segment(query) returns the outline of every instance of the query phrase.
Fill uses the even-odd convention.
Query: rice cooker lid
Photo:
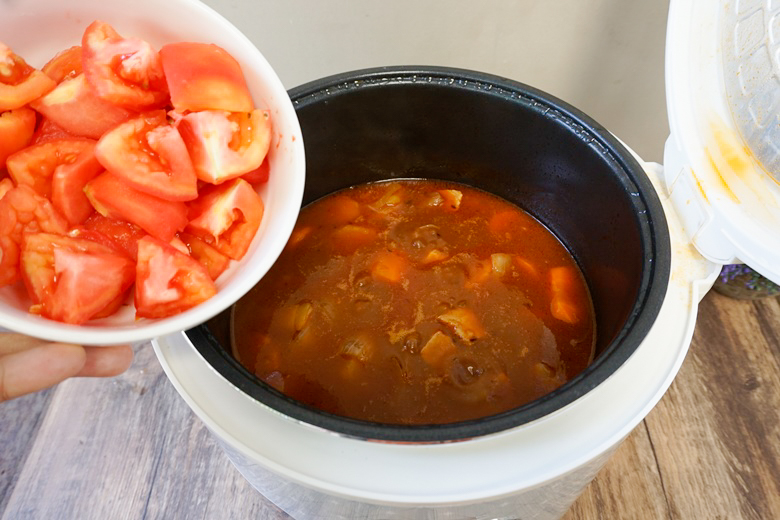
[[[666,53],[666,96],[671,135],[667,141],[664,156],[664,184],[692,242],[705,258],[720,264],[743,262],[774,282],[780,283],[780,3],[775,0],[672,0],[668,19]]]

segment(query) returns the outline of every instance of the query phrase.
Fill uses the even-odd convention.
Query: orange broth
[[[503,199],[470,187],[445,181],[403,180],[356,186],[325,197],[303,209],[286,248],[269,273],[233,308],[233,351],[238,360],[261,379],[294,399],[337,415],[390,424],[430,424],[454,422],[496,414],[521,405],[547,394],[581,372],[592,361],[595,337],[594,311],[584,279],[573,258],[557,238],[534,218]]]

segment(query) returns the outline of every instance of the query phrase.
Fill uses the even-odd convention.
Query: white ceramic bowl
[[[258,49],[236,28],[213,10],[196,0],[136,0],[129,2],[118,0],[16,0],[2,3],[0,10],[0,40],[38,69],[59,51],[80,43],[83,32],[92,21],[98,19],[110,23],[122,36],[143,38],[158,49],[162,44],[178,41],[191,41],[215,43],[231,53],[241,64],[256,105],[270,110],[274,128],[274,136],[269,154],[271,178],[259,191],[266,207],[261,226],[246,256],[217,279],[218,294],[205,302],[176,316],[158,320],[136,319],[134,306],[128,305],[113,316],[78,326],[60,323],[27,313],[30,303],[23,289],[12,287],[0,288],[0,327],[45,339],[93,345],[102,345],[137,342],[190,328],[209,319],[234,303],[264,275],[279,255],[293,228],[301,203],[305,174],[303,142],[294,108],[279,78]]]

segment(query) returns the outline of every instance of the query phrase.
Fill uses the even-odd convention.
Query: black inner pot
[[[359,71],[321,79],[289,91],[301,124],[306,152],[307,174],[304,204],[351,185],[390,178],[432,178],[458,181],[500,195],[531,213],[558,236],[577,260],[589,284],[597,317],[596,359],[583,373],[553,392],[514,410],[481,419],[441,425],[385,425],[335,416],[301,404],[281,394],[248,372],[230,354],[228,312],[186,333],[197,350],[226,379],[253,398],[290,417],[330,430],[359,438],[403,442],[440,442],[471,438],[516,427],[564,407],[597,386],[623,364],[644,339],[659,312],[669,281],[670,246],[664,213],[655,192],[640,165],[616,139],[592,119],[567,104],[533,88],[502,78],[463,70],[428,67],[394,67]]]

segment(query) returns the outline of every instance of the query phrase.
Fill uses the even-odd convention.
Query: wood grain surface
[[[134,364],[128,372],[112,380],[72,379],[51,390],[0,404],[0,519],[284,519],[289,518],[250,487],[226,459],[205,428],[173,390],[148,346],[138,347]],[[659,404],[626,440],[564,518],[568,520],[593,519],[780,519],[780,300],[736,301],[711,292],[702,302],[693,343],[679,375]]]

